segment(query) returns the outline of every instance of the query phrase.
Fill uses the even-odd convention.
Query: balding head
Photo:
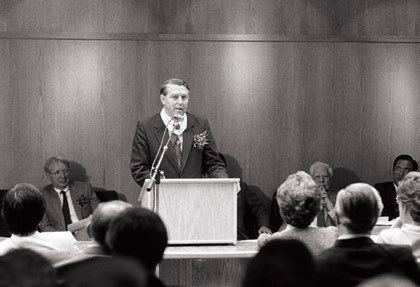
[[[93,212],[92,217],[92,221],[88,229],[91,237],[107,251],[109,250],[105,243],[105,239],[106,233],[113,219],[117,217],[121,213],[128,208],[133,206],[131,204],[124,202],[120,200],[115,200],[113,201],[105,202],[98,205],[97,209]]]

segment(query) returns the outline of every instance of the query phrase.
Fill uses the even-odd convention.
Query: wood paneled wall
[[[220,150],[227,155],[228,164],[234,176],[240,176],[269,197],[286,176],[298,170],[308,170],[310,164],[317,160],[328,162],[336,169],[336,180],[342,184],[358,180],[372,183],[389,178],[393,158],[400,153],[409,153],[420,160],[420,22],[420,2],[415,0],[395,1],[304,0],[294,1],[219,0],[215,1],[98,1],[17,0],[0,2],[0,187],[8,188],[19,182],[30,182],[40,186],[47,183],[41,167],[49,156],[60,155],[73,161],[79,177],[88,179],[96,186],[117,190],[125,195],[130,202],[136,203],[138,191],[128,168],[132,139],[136,121],[158,111],[161,107],[158,95],[160,83],[171,77],[180,77],[189,82],[192,88],[190,111],[208,118]]]

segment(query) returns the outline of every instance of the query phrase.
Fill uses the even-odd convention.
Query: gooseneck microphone
[[[168,130],[168,127],[172,122],[174,129],[179,130],[180,126],[179,122],[183,120],[183,115],[177,114],[175,114],[167,124],[165,128],[164,132],[162,136],[158,150],[151,166],[150,173],[150,180],[148,185],[146,188],[147,191],[150,191],[152,187],[155,180],[156,176],[159,171],[159,168],[163,159],[163,157],[167,149],[171,138],[172,132]],[[168,132],[168,138],[164,146],[163,144],[164,140],[167,132]],[[156,160],[157,164],[155,166]],[[157,162],[158,157],[159,159]]]

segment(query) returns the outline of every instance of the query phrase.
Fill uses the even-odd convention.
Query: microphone
[[[180,124],[179,122],[183,121],[183,115],[179,114],[175,114],[173,118],[174,121],[173,126],[175,130],[179,130],[180,128]]]

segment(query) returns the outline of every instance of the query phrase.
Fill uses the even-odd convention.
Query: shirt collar
[[[27,235],[21,235],[13,234],[12,233],[11,238],[18,238],[25,237],[33,235],[36,235],[40,233],[37,231],[36,231],[32,233]]]
[[[345,234],[338,236],[337,240],[345,239],[349,239],[365,237],[369,238],[371,237],[367,234]]]
[[[60,195],[61,190],[62,191],[67,192],[69,191],[69,186],[68,186],[63,189],[59,189],[55,187],[54,188],[55,191]]]
[[[163,108],[161,109],[160,115],[163,122],[169,131],[169,132],[177,134],[178,136],[180,135],[186,130],[187,126],[187,117],[185,113],[182,120],[182,121],[179,122],[180,126],[180,128],[178,129],[174,129],[173,121],[171,117],[168,115],[167,114]]]

